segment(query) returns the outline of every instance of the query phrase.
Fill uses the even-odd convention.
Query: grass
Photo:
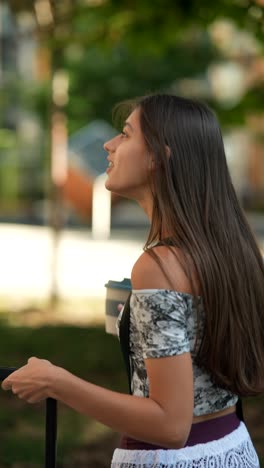
[[[0,366],[21,366],[33,355],[51,360],[55,364],[63,367],[87,380],[117,391],[127,391],[126,377],[118,341],[115,337],[106,334],[103,326],[75,326],[71,324],[44,324],[32,327],[27,322],[27,326],[22,324],[23,320],[17,316],[17,322],[21,325],[15,326],[14,317],[11,326],[7,315],[2,314],[2,319],[0,323]],[[9,392],[0,392],[0,468],[36,468],[43,467],[44,451],[44,437],[45,411],[44,404],[28,405],[16,398]],[[63,405],[59,405],[58,418],[58,468],[83,467],[109,467],[113,441],[117,437],[111,430],[93,420],[80,415]],[[245,404],[245,414],[249,430],[252,436],[259,454],[262,458],[262,467],[264,468],[264,397],[247,400]],[[106,450],[107,440],[110,441]]]

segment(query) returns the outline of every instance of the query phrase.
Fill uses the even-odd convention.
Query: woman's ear
[[[166,155],[169,159],[171,155],[171,150],[169,146],[167,145],[165,145],[165,149]]]
[[[154,156],[153,156],[151,157],[150,158],[149,163],[149,167],[151,171],[155,171],[156,167],[157,169],[157,164],[154,158]],[[171,155],[171,151],[169,146],[167,144],[165,147],[165,153],[168,159]],[[158,165],[159,167],[159,164]]]
[[[149,159],[148,166],[151,171],[154,170],[155,170],[156,166],[156,163],[154,154],[149,153],[148,155]]]
[[[151,156],[150,157],[149,167],[151,170],[155,170],[157,166],[157,164],[154,158],[154,155],[153,155]],[[171,154],[171,151],[169,146],[167,145],[165,145],[165,153],[167,158],[170,158]],[[158,164],[159,166],[159,163]]]
[[[152,171],[153,170],[156,168],[156,164],[154,159],[151,159],[150,163],[150,167]]]

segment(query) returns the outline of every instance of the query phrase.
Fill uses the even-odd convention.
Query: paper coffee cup
[[[106,295],[105,323],[106,332],[117,336],[116,325],[116,321],[118,316],[120,312],[119,312],[117,307],[120,303],[124,304],[126,301],[131,290],[131,282],[129,278],[125,278],[121,281],[109,280],[105,287],[107,288]]]

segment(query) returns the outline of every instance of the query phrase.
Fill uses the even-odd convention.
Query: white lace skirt
[[[137,450],[117,449],[114,451],[111,468],[221,468],[259,468],[260,466],[258,458],[250,437],[245,425],[241,422],[238,428],[229,434],[218,440],[181,449],[176,450],[172,449],[165,450],[161,449],[155,450]]]

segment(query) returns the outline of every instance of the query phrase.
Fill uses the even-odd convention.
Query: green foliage
[[[67,112],[69,120],[69,133],[73,132],[95,118],[111,119],[111,109],[116,102],[128,98],[159,90],[165,91],[170,89],[171,84],[180,78],[202,75],[211,61],[217,58],[217,52],[212,46],[206,33],[206,27],[216,19],[223,17],[231,18],[241,27],[260,37],[261,21],[251,13],[253,4],[247,0],[221,0],[217,2],[192,0],[155,0],[151,2],[144,0],[129,1],[113,0],[87,3],[79,0],[75,2],[66,2],[52,3],[54,23],[47,27],[39,27],[40,37],[53,52],[53,67],[67,69],[70,77],[70,96]],[[48,125],[48,88],[42,88],[34,95],[35,109],[39,111],[43,121]],[[241,116],[247,109],[248,98],[238,107],[225,115],[219,108],[219,115],[228,123],[241,122]],[[13,0],[9,2],[15,11],[25,9],[33,10],[34,2]]]
[[[16,147],[16,134],[12,131],[8,129],[4,128],[0,129],[0,150],[12,149]]]
[[[25,364],[28,358],[33,355],[51,360],[55,364],[62,366],[81,377],[117,391],[127,391],[127,386],[122,357],[120,352],[118,339],[106,334],[103,328],[99,327],[86,328],[67,326],[47,326],[33,329],[28,327],[7,327],[3,321],[0,325],[0,344],[1,366],[15,366],[19,367]],[[44,404],[29,405],[16,398],[8,392],[1,392],[0,399],[0,435],[1,439],[0,466],[18,466],[17,463],[33,464],[34,468],[39,468],[43,466],[44,452],[45,411]],[[59,405],[58,418],[58,458],[60,462],[67,459],[71,452],[79,446],[104,436],[109,430],[90,419],[78,414],[63,406]]]
[[[255,2],[248,0],[219,0],[215,2],[208,0],[201,2],[197,0],[159,0],[133,0],[107,0],[95,3],[78,0],[71,2],[65,0],[58,2],[51,2],[55,26],[59,26],[60,31],[55,36],[56,44],[82,43],[88,45],[96,42],[111,47],[118,42],[124,41],[138,52],[138,45],[141,50],[143,43],[146,50],[150,47],[162,50],[173,43],[179,31],[186,31],[190,26],[197,25],[204,27],[219,17],[228,17],[232,19],[240,26],[258,35],[263,41],[263,34],[259,17],[251,13]],[[34,12],[34,0],[9,0],[9,4],[15,12],[26,10]],[[50,32],[53,27],[53,22],[49,27],[45,26],[40,31],[43,36],[50,38]]]
[[[8,152],[8,158],[7,162],[2,161],[3,158],[1,158],[0,163],[0,194],[1,200],[6,199],[10,201],[18,199],[19,189],[19,174],[18,167],[16,163],[17,159],[17,155],[16,152]],[[3,154],[6,155],[6,153]]]
[[[39,37],[53,52],[53,68],[67,68],[70,78],[70,97],[67,109],[70,133],[96,118],[104,118],[109,121],[111,109],[117,101],[158,90],[167,91],[175,80],[184,77],[190,77],[203,74],[211,60],[217,58],[217,53],[212,46],[206,33],[206,27],[218,18],[229,18],[236,22],[239,27],[243,28],[263,40],[261,18],[251,13],[255,3],[248,0],[221,0],[217,2],[192,0],[154,0],[150,2],[146,0],[107,0],[100,2],[84,2],[80,0],[70,2],[66,1],[51,2],[54,22],[47,26],[38,26]],[[42,86],[38,92],[32,94],[35,109],[41,114],[42,120],[48,127],[49,99],[50,89]],[[240,122],[249,101],[247,97],[243,103],[226,115],[227,123]],[[33,1],[25,0],[19,1],[11,0],[10,5],[15,11],[29,10],[35,13]],[[224,116],[223,112],[219,109],[220,116]],[[254,110],[254,103],[249,104]]]
[[[70,84],[70,97],[67,112],[69,120],[70,133],[94,118],[103,118],[111,121],[111,110],[116,102],[151,92],[168,89],[173,81],[181,77],[202,73],[205,66],[211,59],[213,55],[213,49],[209,42],[204,40],[203,46],[197,47],[193,44],[188,44],[183,48],[181,42],[160,55],[143,53],[136,55],[131,52],[123,45],[118,45],[112,49],[111,54],[96,47],[90,47],[88,51],[82,49],[77,59],[74,54],[65,53],[65,67],[69,70]]]
[[[78,371],[83,377],[95,378],[97,373],[110,375],[110,384],[114,384],[118,373],[122,368],[122,361],[119,348],[118,340],[110,335],[107,335],[103,329],[98,327],[88,328],[65,326],[54,327],[48,326],[39,328],[33,329],[28,327],[12,328],[4,328],[4,334],[0,327],[1,338],[0,353],[9,348],[8,355],[5,360],[6,365],[19,366],[25,364],[25,357],[35,356],[52,360],[56,365],[63,366],[73,372],[76,371],[76,362]],[[16,344],[11,349],[7,344],[11,342]],[[98,349],[101,344],[103,349]]]

